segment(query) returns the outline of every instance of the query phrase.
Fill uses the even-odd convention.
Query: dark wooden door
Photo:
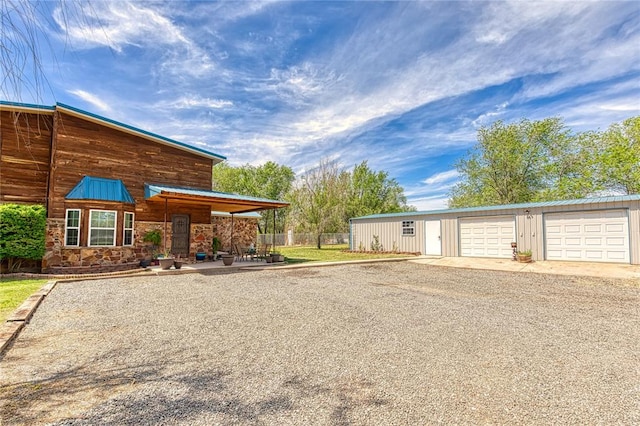
[[[180,255],[183,257],[188,257],[189,251],[189,238],[190,220],[188,215],[172,215],[172,246],[171,252],[175,255]]]

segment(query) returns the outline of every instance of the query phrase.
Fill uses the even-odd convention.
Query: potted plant
[[[170,252],[169,250],[165,250],[162,254],[158,255],[159,264],[163,270],[167,270],[171,268],[174,264],[174,258]]]
[[[183,262],[180,257],[180,255],[178,255],[178,256],[174,261],[173,265],[175,269],[179,269],[182,267],[183,263]]]
[[[219,238],[217,237],[213,237],[212,242],[212,250],[214,255],[216,255],[217,252],[220,251],[221,246],[221,242]]]
[[[151,244],[150,249],[152,253],[152,259],[148,262],[153,264],[158,265],[158,255],[157,250],[161,243],[162,237],[161,232],[158,230],[147,231],[143,237],[143,241]]]
[[[271,254],[271,258],[273,263],[278,262],[283,262],[284,260],[284,256],[278,252],[272,252]]]
[[[235,257],[233,254],[227,253],[226,254],[222,254],[221,258],[222,258],[223,263],[225,266],[229,266],[232,265]]]
[[[157,230],[153,230],[148,232],[144,235],[143,240],[144,242],[148,242],[152,244],[152,248],[157,248],[161,243],[162,238],[161,231]]]
[[[518,251],[517,254],[517,258],[519,262],[524,263],[528,263],[532,261],[532,251],[530,250],[527,250],[523,251]]]

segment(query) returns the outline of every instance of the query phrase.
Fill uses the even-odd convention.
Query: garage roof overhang
[[[151,184],[145,184],[145,200],[152,202],[162,202],[188,204],[209,205],[212,211],[216,211],[230,213],[245,213],[287,207],[289,203],[282,201],[253,197],[215,191],[172,186]]]

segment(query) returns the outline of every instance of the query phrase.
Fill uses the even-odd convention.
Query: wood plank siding
[[[145,202],[144,193],[144,183],[154,183],[210,190],[212,182],[211,169],[213,165],[212,160],[179,149],[73,116],[57,111],[56,116],[57,135],[53,152],[52,183],[51,191],[52,197],[49,207],[49,218],[65,218],[65,209],[73,204],[64,201],[65,196],[85,175],[122,180],[136,202],[136,221],[162,221],[164,217],[164,203]],[[170,212],[191,212],[191,223],[210,223],[210,214],[208,206],[178,205],[170,205]]]
[[[11,111],[0,111],[0,202],[39,204],[45,205],[47,200],[47,187],[49,175],[50,149],[52,130],[52,116],[48,115]]]

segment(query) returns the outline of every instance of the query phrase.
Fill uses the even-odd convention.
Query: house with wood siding
[[[162,248],[182,257],[194,257],[196,252],[210,252],[214,229],[212,211],[230,213],[229,222],[233,222],[234,215],[284,207],[285,202],[212,191],[212,168],[226,157],[63,104],[47,106],[0,102],[0,203],[40,204],[47,208],[46,252],[42,262],[42,271],[47,272],[126,269],[151,256],[151,247],[142,240],[148,231],[160,230],[163,236]]]

